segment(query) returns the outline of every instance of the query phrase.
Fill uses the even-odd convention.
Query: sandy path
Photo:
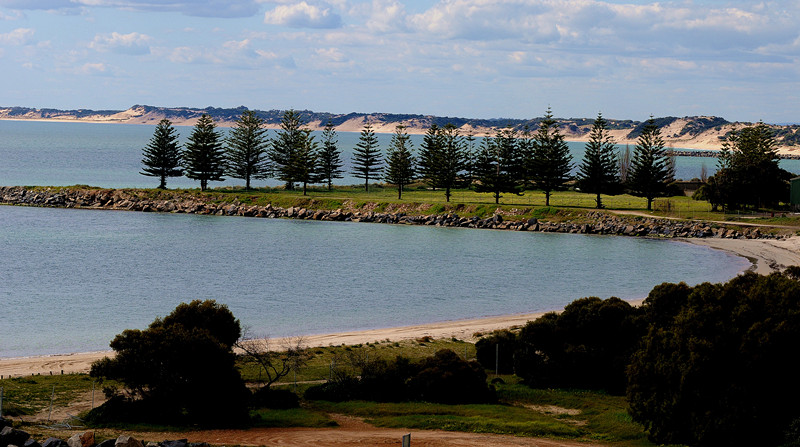
[[[385,340],[400,341],[429,336],[433,338],[446,338],[455,337],[462,340],[474,340],[474,334],[478,332],[485,333],[497,329],[519,326],[539,317],[542,313],[532,313],[450,321],[410,326],[307,336],[303,337],[305,346],[313,347],[346,344],[355,344]],[[748,258],[754,263],[754,269],[757,273],[766,274],[783,269],[787,266],[800,265],[800,235],[783,240],[761,239],[750,240],[710,238],[700,239],[690,238],[683,241],[726,251]],[[0,359],[0,375],[5,376],[11,375],[52,374],[88,372],[92,362],[113,353],[109,351],[22,358]],[[286,345],[286,340],[274,339],[274,346]]]
[[[403,435],[411,433],[412,446],[441,447],[516,447],[520,446],[535,447],[591,447],[601,445],[572,441],[565,441],[518,437],[514,436],[443,431],[439,430],[413,430],[378,428],[365,423],[357,418],[340,415],[330,415],[340,426],[328,429],[310,428],[227,430],[214,430],[190,432],[179,435],[193,442],[207,441],[212,444],[241,445],[255,446],[316,447],[321,445],[330,446],[399,446]]]

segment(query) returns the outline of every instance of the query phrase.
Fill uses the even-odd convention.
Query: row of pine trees
[[[596,207],[602,208],[601,194],[616,194],[625,189],[646,198],[651,210],[653,198],[664,193],[674,178],[674,165],[666,150],[658,128],[651,117],[640,134],[632,158],[628,152],[620,157],[606,121],[601,114],[595,119],[577,177],[572,176],[573,160],[556,120],[548,109],[537,130],[507,128],[498,129],[494,136],[477,138],[470,133],[464,134],[452,124],[441,127],[434,124],[426,132],[417,152],[404,126],[398,125],[384,157],[370,122],[365,124],[352,154],[352,176],[363,180],[367,192],[371,181],[382,180],[397,187],[399,200],[408,184],[421,180],[434,189],[442,189],[448,202],[453,189],[473,187],[477,192],[491,193],[497,204],[504,193],[520,194],[527,189],[543,190],[548,206],[551,193],[565,188],[574,179],[581,191],[596,194]],[[159,188],[166,188],[166,178],[183,175],[200,182],[201,190],[206,190],[209,181],[222,181],[225,176],[244,180],[246,189],[250,189],[252,179],[275,178],[285,183],[286,189],[292,190],[301,185],[305,195],[308,185],[324,183],[331,189],[334,180],[343,178],[344,170],[336,132],[331,122],[326,125],[318,142],[297,111],[287,110],[274,138],[269,138],[263,122],[253,111],[245,111],[224,138],[209,115],[203,115],[192,130],[184,149],[178,143],[179,136],[169,120],[161,120],[144,152],[142,174],[161,178]]]

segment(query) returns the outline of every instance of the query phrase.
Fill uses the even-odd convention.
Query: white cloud
[[[404,5],[394,0],[373,0],[370,6],[369,16],[366,21],[366,28],[375,32],[404,31],[407,30],[406,22],[407,16]]]
[[[342,24],[341,16],[331,10],[331,7],[324,4],[319,5],[312,5],[304,1],[289,5],[279,5],[272,10],[265,13],[264,22],[268,24],[286,26],[296,28],[340,28]]]
[[[87,75],[100,74],[107,73],[108,69],[107,65],[103,63],[86,63],[81,66],[76,68],[73,72],[76,74]]]
[[[48,10],[71,9],[87,6],[120,8],[143,11],[166,12],[178,12],[191,16],[228,18],[241,17],[250,17],[256,15],[259,10],[259,2],[255,0],[196,0],[192,1],[180,0],[49,0],[0,0],[0,6],[18,10]]]
[[[33,38],[35,31],[29,28],[18,28],[7,33],[0,34],[0,44],[20,46],[30,44],[34,42]]]
[[[135,32],[124,34],[114,32],[110,34],[96,35],[94,39],[89,45],[90,48],[103,52],[107,51],[111,51],[124,54],[130,54],[134,55],[149,54],[150,50],[149,44],[153,39],[147,35]]]

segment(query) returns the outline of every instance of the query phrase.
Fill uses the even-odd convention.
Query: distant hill
[[[0,119],[71,121],[140,124],[154,125],[163,118],[169,119],[176,125],[193,125],[202,114],[207,113],[221,126],[230,126],[247,108],[243,106],[235,108],[173,108],[142,105],[135,105],[126,110],[94,110],[82,109],[74,110],[40,109],[20,107],[0,107]],[[535,131],[542,118],[524,119],[479,119],[408,114],[362,113],[336,114],[303,110],[300,113],[312,129],[321,130],[328,121],[332,122],[338,131],[359,132],[366,121],[371,122],[376,132],[391,133],[399,123],[405,125],[409,133],[424,133],[433,123],[442,126],[450,122],[465,132],[471,132],[476,136],[493,135],[498,129],[508,126],[521,130],[526,126]],[[689,117],[664,117],[656,119],[667,145],[677,148],[719,149],[724,138],[731,130],[754,124],[741,122],[732,123],[720,117],[706,116]],[[619,144],[634,144],[645,123],[640,121],[608,119],[611,133]],[[559,126],[569,141],[586,141],[594,118],[558,118]],[[800,125],[770,125],[776,132],[777,139],[784,153],[800,154]],[[278,128],[284,110],[255,111],[264,120],[269,128]]]

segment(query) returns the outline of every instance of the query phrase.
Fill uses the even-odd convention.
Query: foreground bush
[[[209,423],[218,424],[242,423],[248,416],[247,406],[250,395],[235,365],[235,357],[232,347],[241,335],[239,322],[225,306],[212,301],[195,301],[188,304],[181,304],[169,315],[163,319],[156,319],[146,330],[126,330],[113,339],[109,346],[117,353],[114,358],[105,358],[92,364],[90,376],[104,379],[113,379],[123,383],[130,397],[116,397],[93,412],[96,421],[110,423],[122,417],[127,422],[134,422],[136,418],[179,424]]]
[[[340,374],[335,380],[309,388],[303,396],[309,400],[325,400],[337,402],[352,400],[364,400],[388,402],[411,401],[421,401],[456,404],[489,402],[495,399],[494,391],[487,383],[485,370],[476,362],[466,362],[451,350],[443,349],[432,356],[415,363],[404,357],[398,357],[391,362],[382,359],[359,362],[357,358],[350,359],[356,368],[354,372]]]
[[[787,434],[794,433],[794,438],[785,440],[796,442],[797,426],[791,423],[800,416],[796,403],[800,398],[794,354],[800,343],[800,283],[789,275],[773,274],[765,277],[748,272],[724,284],[703,284],[693,287],[669,285],[654,289],[648,300],[658,303],[661,311],[652,315],[649,329],[629,368],[628,397],[632,416],[645,426],[652,440],[661,443],[682,443],[701,446],[780,445]]]
[[[529,323],[520,331],[515,356],[515,371],[529,386],[540,387],[573,388],[603,390],[616,394],[624,394],[626,382],[625,370],[630,358],[645,330],[645,324],[641,310],[618,298],[613,297],[605,300],[593,297],[573,301],[560,314],[549,313]]]

